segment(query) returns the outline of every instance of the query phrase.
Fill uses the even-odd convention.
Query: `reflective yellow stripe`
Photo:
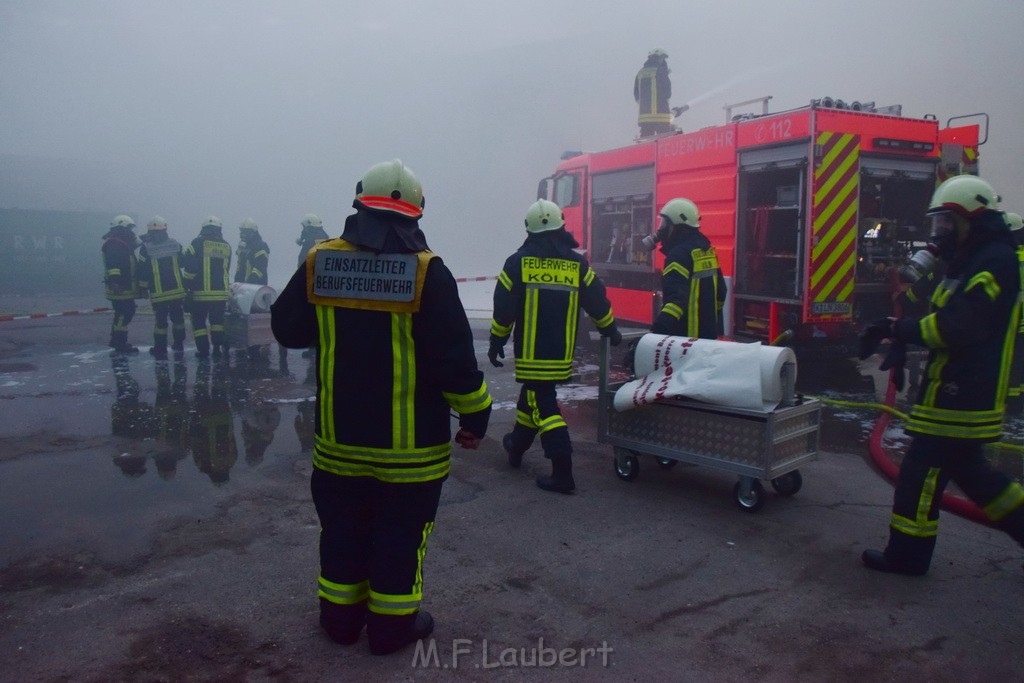
[[[318,400],[320,423],[320,432],[324,439],[332,442],[336,437],[336,427],[334,421],[334,405],[332,381],[336,343],[335,317],[333,308],[319,305],[315,307],[318,324],[319,338],[317,347],[318,357],[317,367],[318,377]]]
[[[1024,504],[1024,488],[1015,482],[1011,482],[1003,492],[999,496],[984,507],[983,510],[988,517],[994,521],[1000,520]]]
[[[490,333],[495,336],[503,338],[507,338],[510,334],[512,329],[512,325],[505,326],[492,319]]]
[[[990,272],[985,271],[977,274],[969,280],[964,290],[966,293],[976,286],[981,285],[989,298],[994,301],[999,296],[1001,289]]]
[[[613,312],[610,308],[608,314],[603,317],[599,319],[594,321],[596,326],[600,329],[604,329],[604,328],[609,326],[614,320]]]
[[[921,493],[918,502],[914,520],[893,513],[891,521],[891,526],[898,531],[912,536],[924,538],[937,535],[939,521],[927,519],[935,498],[938,477],[940,472],[939,468],[929,468],[922,485]]]
[[[588,287],[594,280],[596,276],[595,272],[589,268],[585,274],[583,280],[583,284]]]
[[[480,387],[475,391],[465,394],[460,394],[448,392],[442,392],[443,396],[451,408],[461,414],[474,413],[483,410],[493,402],[488,390],[486,382],[482,382]]]
[[[422,593],[412,593],[405,595],[393,595],[381,593],[371,590],[369,594],[368,607],[370,611],[378,614],[395,615],[412,614],[418,610],[422,601]]]
[[[682,318],[683,312],[682,308],[676,304],[672,303],[666,303],[663,307],[661,312],[669,315],[678,320]]]
[[[673,272],[679,273],[679,274],[688,279],[690,278],[690,271],[677,262],[670,262],[665,267],[663,271],[663,276],[667,275]]]
[[[566,325],[564,343],[564,350],[563,359],[571,363],[574,353],[575,342],[579,317],[578,312],[579,308],[578,299],[579,296],[578,289],[570,291],[566,319]]]
[[[499,283],[507,289],[505,290],[511,291],[513,284],[511,278],[503,271],[499,274],[498,279]]]
[[[553,415],[540,421],[538,425],[538,433],[542,434],[558,428],[567,428],[567,425],[561,415]]]
[[[406,451],[414,446],[415,434],[415,409],[414,402],[416,378],[416,365],[412,332],[412,315],[408,313],[391,313],[392,361],[393,382],[392,387],[392,428],[393,448]]]
[[[343,605],[357,604],[367,599],[369,592],[369,584],[366,580],[353,584],[342,584],[329,581],[321,575],[318,581],[318,596],[336,604]]]

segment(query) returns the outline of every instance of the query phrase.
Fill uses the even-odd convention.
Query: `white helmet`
[[[996,210],[998,206],[998,196],[994,189],[988,182],[974,175],[959,175],[947,179],[935,190],[927,212],[929,214],[953,211],[965,217],[969,217],[986,210]]]
[[[545,199],[539,199],[529,207],[524,221],[527,231],[531,233],[539,233],[559,229],[563,227],[565,223],[564,216],[561,209],[555,203]]]
[[[116,215],[109,227],[114,228],[118,227],[132,229],[136,227],[134,220],[129,215]]]
[[[147,227],[148,230],[167,230],[167,223],[165,219],[158,215],[152,217],[149,221]]]
[[[659,214],[674,225],[686,225],[695,228],[699,228],[700,224],[700,216],[698,208],[694,202],[685,198],[674,198],[665,204]]]
[[[250,218],[246,218],[241,222],[239,226],[239,230],[258,230],[258,226],[254,220]]]
[[[1005,215],[1005,220],[1011,232],[1020,231],[1024,226],[1024,220],[1020,214],[1013,212],[1007,212]]]
[[[211,227],[222,228],[222,221],[218,217],[214,215],[210,215],[202,222],[202,227]]]
[[[303,218],[301,222],[302,227],[307,228],[313,227],[318,228],[323,228],[323,223],[320,217],[316,214],[312,213],[308,213]]]
[[[400,215],[417,219],[421,217],[424,205],[424,198],[421,184],[412,171],[397,159],[392,161],[379,163],[370,168],[356,186],[356,200],[366,208],[396,213]]]

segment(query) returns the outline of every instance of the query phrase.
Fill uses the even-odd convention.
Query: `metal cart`
[[[789,364],[783,367],[784,402],[770,412],[720,406],[688,399],[663,399],[654,404],[619,412],[612,406],[616,390],[632,377],[622,365],[613,366],[610,345],[605,337],[601,341],[597,441],[613,445],[615,474],[624,481],[633,481],[639,473],[639,455],[653,455],[661,469],[668,469],[680,462],[706,466],[739,475],[733,491],[735,503],[742,511],[755,512],[763,506],[766,496],[761,480],[768,480],[779,495],[795,495],[803,484],[798,467],[817,458],[821,405],[819,401],[798,396],[794,392],[795,368]],[[643,333],[629,333],[624,339],[639,338]]]

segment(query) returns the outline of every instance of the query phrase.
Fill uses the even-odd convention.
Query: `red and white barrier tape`
[[[0,322],[4,322],[17,320],[36,319],[64,316],[72,316],[98,313],[111,312],[113,308],[105,307],[85,310],[67,311],[56,313],[36,313],[20,315],[0,315]]]
[[[460,278],[456,278],[456,283],[465,282],[475,282],[482,281],[497,280],[497,276],[484,276],[482,277]]]

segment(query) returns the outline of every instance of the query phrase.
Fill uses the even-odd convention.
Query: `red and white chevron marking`
[[[35,313],[19,315],[0,315],[0,322],[4,322],[18,320],[35,319],[65,316],[87,315],[87,314],[111,312],[112,308],[107,307],[93,308],[95,309],[66,311],[55,313]]]

